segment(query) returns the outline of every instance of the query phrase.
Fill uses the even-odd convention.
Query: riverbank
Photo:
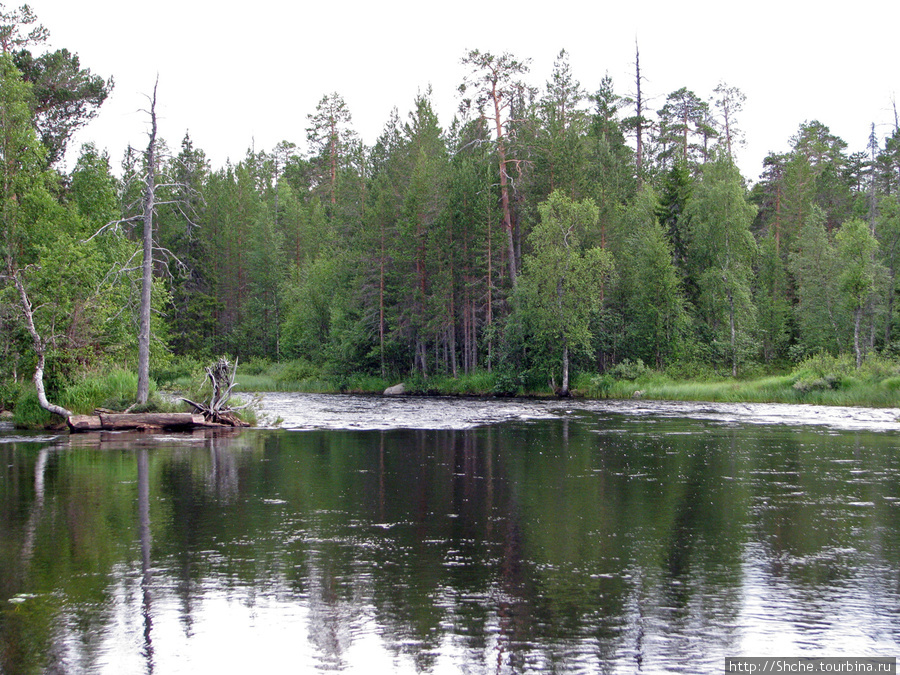
[[[883,357],[870,357],[858,370],[851,358],[822,355],[807,359],[787,372],[751,372],[738,379],[687,367],[660,372],[637,362],[624,361],[601,375],[583,372],[575,377],[571,396],[584,399],[640,399],[666,401],[702,401],[726,403],[775,403],[886,408],[900,407],[900,362]],[[239,365],[235,394],[247,396],[267,392],[290,392],[320,394],[383,394],[387,388],[403,382],[406,395],[523,398],[557,398],[557,394],[546,378],[514,376],[506,372],[479,372],[457,376],[382,378],[363,374],[335,377],[302,362],[252,363]],[[86,376],[58,394],[59,403],[78,414],[92,414],[97,407],[123,411],[133,403],[137,377],[129,371],[115,369],[106,373]],[[175,398],[199,389],[204,377],[186,360],[180,367],[156,374],[151,405],[139,412],[184,412],[188,409]],[[64,423],[40,408],[32,387],[22,384],[17,397],[3,404],[14,408],[13,424],[23,428],[44,428]],[[252,405],[242,415],[247,422],[254,424]]]
[[[572,395],[577,398],[600,399],[628,399],[641,398],[652,400],[809,404],[842,406],[893,407],[900,405],[900,362],[882,357],[870,357],[858,370],[851,358],[822,355],[807,359],[787,372],[776,373],[756,372],[737,378],[696,370],[688,377],[689,368],[663,372],[649,368],[642,363],[625,361],[603,374],[580,373],[574,380]],[[236,390],[249,393],[278,391],[316,393],[382,394],[387,388],[402,382],[408,395],[516,397],[550,398],[557,395],[549,382],[501,372],[478,372],[457,377],[442,376],[387,379],[365,375],[354,375],[338,378],[311,371],[308,366],[288,362],[275,364],[247,364],[239,373]]]

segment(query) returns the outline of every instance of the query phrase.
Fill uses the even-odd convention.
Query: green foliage
[[[346,265],[349,261],[337,251],[326,251],[304,268],[296,268],[287,289],[287,311],[282,326],[282,348],[285,354],[291,357],[300,357],[316,362],[325,362],[328,357],[328,351],[333,339],[334,320],[338,309],[337,301],[343,298],[348,270]]]
[[[508,368],[505,368],[495,373],[495,378],[494,383],[490,391],[497,396],[515,396],[521,394],[524,390],[524,379],[523,375]]]
[[[646,376],[648,373],[653,372],[644,363],[640,358],[633,361],[625,359],[606,372],[615,379],[628,380],[634,381]]]
[[[849,321],[843,303],[839,302],[839,291],[837,287],[838,270],[836,255],[825,228],[825,214],[817,207],[811,213],[803,228],[799,242],[799,249],[790,256],[790,267],[796,282],[797,302],[795,309],[799,331],[799,343],[804,354],[812,354],[822,350],[836,354],[848,345],[848,331]]]
[[[757,251],[756,242],[750,230],[756,211],[747,201],[743,181],[730,157],[721,153],[714,161],[704,166],[702,178],[688,209],[691,225],[691,255],[700,292],[699,311],[716,341],[715,350],[723,361],[731,363],[733,376],[737,374],[738,365],[748,358],[753,348],[750,336],[755,326],[756,312],[751,293],[752,267]]]
[[[33,387],[28,387],[19,397],[15,405],[13,412],[13,423],[17,428],[28,429],[34,429],[45,428],[51,425],[54,420],[54,416],[39,406],[37,393]],[[55,421],[60,422],[59,417]]]
[[[872,236],[866,223],[858,219],[853,219],[842,224],[835,237],[837,252],[840,262],[839,286],[850,309],[854,311],[864,306],[874,289],[877,269],[874,260],[874,254],[878,246],[877,240]]]
[[[774,237],[768,236],[760,244],[760,254],[754,289],[754,298],[758,313],[757,334],[762,360],[766,363],[781,360],[785,357],[790,336],[789,331],[790,302],[788,295],[788,279],[786,269],[778,251],[778,245]]]
[[[188,380],[197,374],[203,372],[203,366],[209,360],[203,360],[190,356],[178,356],[170,359],[164,363],[158,364],[151,368],[151,377],[159,386],[164,387]]]
[[[708,104],[685,86],[670,94],[657,116],[653,151],[645,149],[640,177],[620,116],[625,103],[607,76],[593,96],[585,95],[563,51],[540,92],[517,80],[529,71],[525,61],[473,51],[467,54],[469,100],[448,130],[441,127],[428,93],[416,97],[406,118],[395,110],[373,148],[363,148],[341,96],[327,94],[309,117],[308,153],[286,140],[270,152],[250,150],[241,161],[215,170],[186,135],[177,157],[164,156],[156,224],[160,242],[180,263],[157,267],[154,291],[152,374],[159,384],[184,386],[202,374],[205,360],[225,351],[242,359],[241,385],[245,390],[378,391],[415,371],[422,392],[523,394],[565,388],[570,367],[580,388],[620,396],[637,381],[624,376],[628,365],[642,362],[676,379],[691,377],[711,386],[719,375],[756,372],[824,352],[836,355],[856,350],[860,372],[828,380],[828,374],[800,376],[788,387],[795,397],[848,392],[859,380],[876,350],[896,354],[896,254],[899,248],[897,133],[880,147],[874,135],[869,153],[847,155],[845,143],[817,121],[802,123],[788,153],[769,155],[751,205],[729,149],[735,134],[731,117],[718,144]],[[41,56],[25,52],[0,61],[1,163],[0,248],[6,269],[19,270],[35,309],[35,329],[48,341],[46,383],[54,398],[70,390],[78,406],[97,398],[81,377],[112,363],[126,367],[135,362],[134,234],[112,226],[101,236],[90,236],[122,215],[139,195],[142,153],[127,152],[119,181],[107,155],[87,143],[69,177],[47,170],[73,128],[92,115],[110,88],[64,50]],[[0,293],[0,381],[26,378],[37,359],[12,287],[7,283]],[[741,92],[720,85],[716,104],[724,114],[740,110]],[[73,107],[47,127],[59,98],[73,94]],[[8,406],[20,393],[12,384],[0,397]],[[649,369],[637,379],[663,378]],[[48,86],[67,73],[62,89]]]
[[[182,405],[164,397],[157,391],[155,382],[151,381],[151,391],[149,401],[141,406],[134,406],[137,388],[137,376],[134,372],[117,367],[104,372],[94,372],[78,376],[72,381],[56,390],[55,397],[59,404],[77,414],[91,414],[98,408],[120,411],[129,410],[133,412],[170,412],[184,409]],[[14,414],[14,423],[21,428],[40,428],[48,426],[54,421],[54,417],[39,407],[36,393],[32,386],[23,386],[15,403]],[[57,417],[55,422],[62,422]]]
[[[277,384],[286,385],[293,383],[298,383],[303,381],[322,377],[323,373],[321,367],[317,367],[308,361],[300,359],[296,359],[290,361],[274,364],[269,371],[270,376],[275,380]]]
[[[591,316],[597,311],[603,288],[612,270],[612,260],[609,252],[598,248],[583,250],[581,244],[585,230],[596,224],[599,210],[590,198],[576,203],[557,190],[539,207],[541,221],[528,237],[535,251],[525,259],[518,294],[524,324],[531,334],[530,343],[533,349],[545,352],[551,359],[562,363],[564,389],[567,384],[569,354],[583,353],[589,349],[592,341]]]
[[[25,386],[21,383],[11,378],[2,378],[0,381],[0,410],[5,411],[9,411],[14,409],[17,400],[21,398],[25,392]]]
[[[625,220],[629,234],[619,259],[621,290],[624,295],[624,307],[629,343],[633,345],[632,354],[653,362],[659,368],[663,368],[667,362],[679,356],[684,349],[689,323],[680,275],[673,261],[677,256],[662,227],[656,220],[657,202],[653,192],[645,188],[629,208]]]
[[[112,78],[107,82],[101,77],[91,74],[90,69],[82,68],[77,54],[70,53],[66,48],[34,57],[26,48],[15,53],[15,62],[24,79],[33,86],[34,98],[35,123],[42,143],[48,152],[48,161],[52,164],[63,157],[67,143],[75,132],[96,115],[97,111],[112,90]]]
[[[95,145],[87,144],[82,147],[81,152],[71,176],[71,195],[78,213],[91,230],[96,230],[119,217],[118,189],[117,182],[112,172],[108,155],[98,151]]]
[[[77,414],[91,414],[95,409],[100,408],[120,411],[141,412],[168,412],[184,410],[183,405],[165,397],[158,391],[156,381],[150,380],[150,393],[147,403],[135,406],[137,387],[137,375],[132,371],[119,368],[113,368],[107,372],[90,374],[78,379],[59,394],[59,400],[62,405]]]
[[[114,409],[122,409],[134,402],[137,390],[137,377],[135,373],[119,369],[115,369],[105,374],[88,376],[74,383],[61,393],[60,400],[63,405],[77,414],[88,414],[98,407]]]
[[[269,359],[262,357],[258,357],[241,363],[241,371],[242,375],[248,375],[255,376],[264,374],[270,371],[272,364]]]

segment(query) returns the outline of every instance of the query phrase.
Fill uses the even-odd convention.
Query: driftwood
[[[211,381],[213,393],[208,404],[195,402],[185,398],[181,399],[193,407],[198,413],[122,413],[104,409],[96,409],[94,415],[70,415],[66,421],[71,432],[107,431],[125,431],[129,430],[152,431],[172,430],[183,431],[198,428],[245,427],[249,425],[238,417],[236,412],[245,406],[233,408],[228,405],[235,382],[234,378],[235,368],[223,357],[214,365],[206,369],[208,379]]]
[[[183,430],[190,429],[200,426],[212,426],[200,415],[195,415],[191,413],[113,413],[101,412],[96,415],[71,415],[67,421],[71,432],[141,430],[149,431],[164,430]]]
[[[191,406],[208,422],[228,426],[241,427],[250,426],[238,417],[237,411],[248,406],[241,406],[234,408],[229,405],[232,390],[235,385],[237,362],[233,365],[223,357],[212,366],[206,369],[207,379],[211,382],[212,392],[209,403],[199,403],[186,398],[180,398]]]

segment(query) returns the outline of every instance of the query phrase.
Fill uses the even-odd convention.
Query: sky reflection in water
[[[233,435],[105,436],[54,440],[25,435],[0,445],[5,472],[0,491],[0,672],[202,673],[343,671],[356,673],[561,672],[719,672],[726,655],[890,656],[900,640],[900,487],[895,432],[889,412],[834,409],[827,427],[821,410],[640,403],[486,401],[268,395],[266,406],[293,430],[253,430]],[[351,422],[365,430],[322,430],[321,426]]]

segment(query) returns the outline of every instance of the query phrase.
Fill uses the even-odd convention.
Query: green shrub
[[[261,357],[257,357],[245,362],[239,363],[238,366],[239,372],[243,375],[257,376],[267,374],[272,368],[272,364],[268,359]]]
[[[900,365],[896,360],[882,355],[872,354],[866,357],[857,373],[861,377],[873,382],[879,382],[900,375]]]
[[[163,363],[159,364],[151,370],[151,377],[159,386],[171,385],[192,377],[198,372],[202,372],[202,366],[201,362],[194,358],[189,356],[182,356],[180,357],[174,357]]]
[[[851,356],[846,354],[837,356],[820,352],[801,361],[791,372],[799,378],[823,378],[829,375],[835,376],[848,375],[856,371],[855,361]]]
[[[43,428],[49,426],[53,421],[53,415],[47,411],[40,407],[36,390],[32,387],[28,387],[17,400],[15,406],[13,413],[13,421],[16,427],[21,428],[30,429]]]
[[[804,394],[814,391],[819,391],[835,389],[840,389],[842,384],[841,375],[829,374],[823,377],[802,377],[798,379],[793,383],[792,387],[797,391]]]
[[[0,381],[0,410],[13,410],[18,399],[22,396],[26,389],[26,387],[23,383],[10,379],[4,381]]]
[[[680,360],[665,367],[665,374],[674,381],[690,380],[699,382],[702,381],[713,381],[721,378],[721,375],[711,366],[707,363],[701,361],[687,360]]]
[[[891,377],[886,379],[881,382],[882,386],[888,390],[894,392],[900,390],[900,376],[895,377]]]
[[[641,378],[653,372],[653,371],[644,364],[643,360],[639,358],[633,361],[627,358],[605,372],[616,380],[628,380],[633,381]]]
[[[281,384],[288,384],[297,383],[308,379],[321,378],[323,374],[320,368],[307,361],[298,359],[275,364],[270,370],[270,374],[276,383]]]
[[[586,385],[582,384],[579,388],[583,391],[584,395],[593,398],[606,398],[610,397],[616,379],[609,373],[605,373],[600,375],[594,375],[588,380]]]
[[[501,396],[514,396],[520,393],[523,389],[524,385],[523,378],[521,375],[510,370],[503,370],[495,374],[495,381],[491,391],[494,395]]]

